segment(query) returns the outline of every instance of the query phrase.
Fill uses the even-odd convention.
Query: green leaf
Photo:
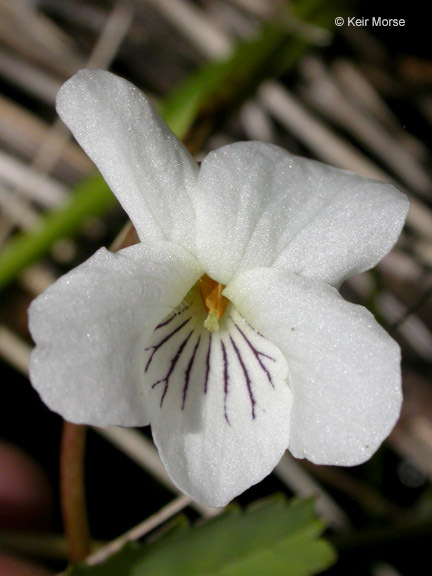
[[[160,113],[175,134],[180,138],[184,138],[196,120],[205,117],[215,117],[219,114],[225,114],[240,104],[254,93],[260,84],[267,79],[277,77],[286,72],[301,57],[308,46],[308,42],[289,27],[290,17],[312,25],[323,26],[331,26],[334,21],[335,7],[330,7],[322,0],[304,0],[291,4],[290,11],[281,13],[281,23],[270,23],[264,26],[256,38],[238,43],[229,57],[222,61],[212,63],[202,68],[183,83],[161,104]]]
[[[27,266],[46,254],[56,240],[78,233],[89,218],[103,215],[118,203],[101,176],[97,174],[82,182],[75,188],[67,202],[60,209],[53,211],[40,221],[39,225],[28,231],[19,234],[7,243],[1,252],[0,263],[0,289],[4,288],[7,284]]]
[[[324,526],[314,513],[312,500],[286,502],[284,497],[274,497],[251,506],[244,511],[232,505],[223,515],[195,527],[181,524],[155,541],[142,546],[130,544],[102,564],[91,567],[82,565],[70,569],[70,576],[170,576],[266,576],[306,576],[315,574],[331,565],[335,559],[334,551],[326,541],[320,538]]]

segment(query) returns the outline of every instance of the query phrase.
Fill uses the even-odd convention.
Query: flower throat
[[[219,320],[224,314],[229,301],[222,293],[225,287],[225,285],[219,283],[212,279],[205,273],[199,280],[200,294],[205,309],[207,313],[207,317],[204,323],[204,327],[208,329],[210,332],[219,330]]]

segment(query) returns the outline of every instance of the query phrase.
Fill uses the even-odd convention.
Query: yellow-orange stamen
[[[204,324],[209,330],[216,330],[219,328],[218,321],[223,315],[228,305],[229,301],[226,297],[222,295],[225,285],[223,285],[210,278],[208,275],[204,274],[200,279],[200,292],[203,304],[208,314],[207,318]]]

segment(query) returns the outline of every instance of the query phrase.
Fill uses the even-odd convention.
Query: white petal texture
[[[72,422],[105,426],[114,424],[131,426],[148,424],[150,419],[145,396],[144,377],[144,350],[147,339],[158,322],[181,301],[185,293],[200,275],[195,262],[182,248],[166,243],[159,243],[150,246],[136,245],[114,254],[102,249],[84,263],[61,278],[33,302],[29,310],[29,327],[36,345],[31,357],[30,371],[32,383],[48,406]]]
[[[289,371],[289,382],[293,395],[289,449],[296,457],[304,457],[318,464],[353,465],[364,462],[372,455],[390,432],[398,417],[402,400],[399,346],[379,325],[365,308],[346,302],[333,287],[319,281],[303,278],[291,273],[275,269],[264,268],[241,273],[226,290],[226,294],[248,320],[281,350],[287,360]]]
[[[228,309],[217,332],[210,332],[202,326],[205,319],[201,303],[196,300],[189,306],[183,306],[154,332],[154,344],[148,347],[149,359],[146,366],[147,385],[150,392],[152,433],[162,461],[176,485],[196,500],[212,506],[223,506],[239,494],[268,475],[280,460],[288,445],[290,424],[291,392],[287,380],[287,367],[285,359],[277,347],[251,328],[231,305]]]
[[[395,244],[408,210],[408,199],[391,185],[368,180],[348,172],[294,156],[275,146],[256,142],[232,144],[210,153],[199,167],[159,117],[145,96],[131,84],[105,71],[81,71],[64,85],[58,96],[58,112],[95,163],[133,221],[142,243],[113,255],[104,249],[49,288],[30,307],[30,329],[37,346],[31,356],[30,377],[46,404],[70,421],[99,425],[150,425],[161,459],[175,484],[196,500],[219,507],[270,473],[288,447],[295,456],[324,464],[355,465],[369,458],[389,433],[398,418],[401,402],[400,349],[364,308],[345,302],[335,288],[349,276],[374,266]]]
[[[255,142],[248,142],[225,146],[209,154],[203,162],[200,170],[197,206],[197,250],[200,263],[210,276],[226,285],[236,272],[261,266],[273,266],[338,285],[348,276],[373,267],[394,245],[404,223],[409,206],[406,196],[391,185],[362,178],[352,173],[292,155],[277,146]]]
[[[108,184],[131,219],[141,240],[172,240],[187,248],[192,248],[194,241],[195,219],[193,204],[198,167],[184,147],[161,119],[148,99],[131,83],[108,72],[99,70],[82,70],[62,86],[57,97],[57,110],[61,118],[69,127],[80,144],[97,166]]]

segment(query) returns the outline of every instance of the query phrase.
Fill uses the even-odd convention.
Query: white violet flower
[[[363,307],[346,302],[336,290],[347,277],[373,267],[393,247],[403,226],[409,204],[406,197],[391,185],[362,178],[352,173],[292,155],[277,146],[256,142],[235,143],[211,152],[199,167],[142,93],[129,82],[105,71],[83,70],[63,85],[57,99],[57,111],[97,166],[129,216],[142,242],[113,254],[103,248],[40,295],[30,306],[30,329],[36,345],[31,357],[31,381],[49,407],[70,421],[95,425],[143,426],[150,424],[160,457],[174,484],[197,501],[219,507],[272,472],[287,448],[294,456],[318,463],[350,466],[367,461],[390,432],[399,415],[401,400],[400,348]]]

